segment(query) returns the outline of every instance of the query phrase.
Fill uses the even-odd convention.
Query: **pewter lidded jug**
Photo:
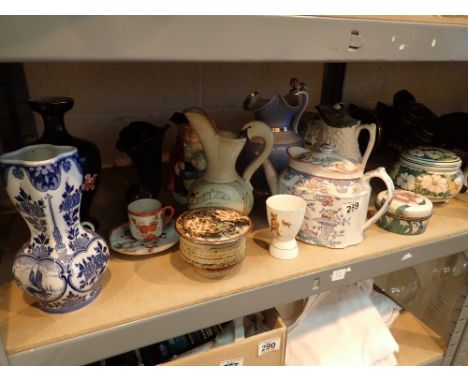
[[[254,121],[245,124],[241,131],[247,131],[249,138],[259,137],[264,143],[261,153],[247,166],[241,177],[237,172],[235,166],[239,155],[248,139],[234,133],[218,130],[213,122],[202,109],[192,108],[183,112],[185,116],[200,139],[206,156],[207,165],[204,175],[193,183],[188,192],[188,205],[189,209],[205,207],[226,207],[235,209],[244,214],[249,214],[253,206],[253,190],[250,180],[251,176],[270,154],[273,143],[273,138],[270,128],[264,122]]]
[[[374,146],[376,138],[376,124],[363,124],[358,120],[353,118],[349,115],[341,104],[338,103],[333,105],[321,105],[317,106],[321,120],[321,131],[318,139],[317,146],[324,144],[329,144],[333,146],[335,151],[345,157],[361,163],[365,166]],[[363,130],[369,131],[369,139],[363,156],[360,150],[358,138]]]
[[[303,146],[303,140],[298,133],[298,123],[308,103],[308,94],[306,85],[293,78],[290,82],[291,89],[287,95],[274,94],[270,99],[261,98],[258,92],[253,92],[249,94],[244,102],[244,109],[254,113],[255,119],[263,122],[270,126],[273,136],[273,148],[268,158],[276,170],[280,172],[287,167],[288,157],[286,150],[289,146]],[[263,146],[262,142],[255,139],[248,141],[241,155],[240,163],[240,167],[244,167],[253,160],[260,151]],[[253,174],[252,183],[257,193],[265,195],[270,193],[266,178],[262,169]]]

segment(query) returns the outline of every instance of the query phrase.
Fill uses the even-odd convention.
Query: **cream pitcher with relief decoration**
[[[364,232],[369,226],[377,221],[387,210],[394,194],[394,186],[391,179],[383,167],[364,173],[364,164],[344,157],[334,151],[331,145],[324,144],[313,150],[295,146],[288,148],[289,161],[288,168],[282,172],[278,178],[272,165],[267,160],[264,164],[270,185],[278,184],[276,188],[271,190],[275,193],[296,195],[303,198],[307,204],[304,220],[297,237],[301,241],[312,244],[316,244],[332,248],[342,248],[362,242]],[[378,211],[368,220],[367,213],[371,192],[370,179],[376,177],[382,179],[388,191],[388,198]]]
[[[263,151],[247,166],[241,177],[237,172],[235,167],[237,159],[248,139],[235,133],[218,130],[213,122],[202,109],[191,108],[184,111],[185,116],[200,139],[206,156],[207,164],[204,175],[193,183],[188,192],[188,205],[189,209],[205,207],[222,207],[231,208],[248,215],[253,207],[253,188],[250,182],[250,178],[257,168],[268,158],[273,146],[273,137],[270,127],[261,121],[252,121],[245,124],[241,131],[247,133],[249,139],[257,137],[264,141]]]
[[[322,105],[316,106],[320,116],[320,122],[321,128],[317,143],[317,146],[324,144],[329,144],[333,146],[336,152],[347,158],[349,158],[357,162],[361,162],[365,166],[374,146],[376,139],[376,124],[363,124],[358,120],[353,118],[347,113],[342,104],[337,104],[331,105]],[[364,154],[361,154],[358,138],[363,130],[367,130],[369,134],[369,139]]]

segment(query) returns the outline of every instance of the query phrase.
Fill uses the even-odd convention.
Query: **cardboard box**
[[[202,352],[186,356],[182,355],[159,366],[279,366],[284,364],[285,351],[286,347],[286,326],[274,308],[263,312],[268,326],[271,330],[261,333],[221,346]]]

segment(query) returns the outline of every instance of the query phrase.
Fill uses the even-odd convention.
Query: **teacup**
[[[130,232],[135,239],[139,241],[150,241],[155,239],[160,236],[171,220],[174,214],[174,208],[171,206],[163,206],[158,199],[144,198],[133,201],[129,204],[127,208]]]
[[[300,197],[292,195],[285,195],[281,194],[269,197],[266,201],[267,209],[267,216],[269,225],[273,238],[269,248],[269,252],[273,257],[281,259],[292,259],[298,255],[298,246],[295,238],[299,231],[302,225],[306,209],[306,201]]]

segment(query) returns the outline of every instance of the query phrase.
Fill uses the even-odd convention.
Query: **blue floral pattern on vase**
[[[81,175],[82,173],[81,166],[77,154],[69,157],[60,159],[57,162],[45,165],[30,166],[14,165],[1,166],[3,167],[0,172],[4,183],[7,188],[8,184],[8,177],[9,169],[12,168],[12,175],[17,179],[22,180],[25,172],[28,176],[31,183],[37,190],[42,191],[56,190],[61,185],[61,169],[68,173],[72,166],[73,162]]]
[[[16,164],[11,158],[4,164],[0,155],[0,172],[8,193],[15,206],[27,223],[31,233],[30,240],[17,252],[13,265],[13,272],[17,285],[37,300],[41,309],[48,312],[63,313],[78,309],[92,302],[99,294],[101,281],[109,260],[109,250],[104,240],[96,233],[84,229],[79,218],[83,177],[75,148],[65,148],[58,158],[40,159],[41,164],[37,165],[30,159],[35,151],[39,151],[44,147],[54,147],[55,152],[60,150],[59,146],[43,145],[31,146],[31,150],[24,160],[18,159]],[[19,158],[21,151],[27,152],[29,148],[24,148],[13,154]]]
[[[109,256],[108,248],[102,245],[102,243],[98,242],[96,247],[94,247],[96,255],[87,256],[80,261],[74,264],[78,269],[77,277],[80,281],[79,280],[80,289],[84,289],[88,288],[93,285],[97,278],[102,275],[108,260]]]

